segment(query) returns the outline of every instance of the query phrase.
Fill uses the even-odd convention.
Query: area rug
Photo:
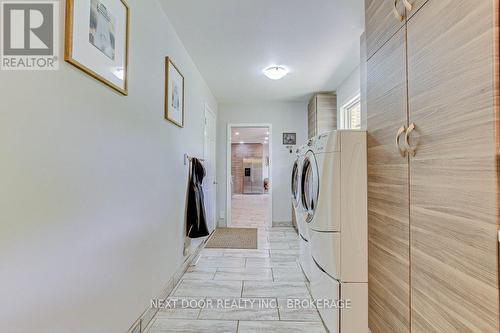
[[[257,249],[257,228],[217,228],[208,241],[205,247],[208,248],[239,249]]]

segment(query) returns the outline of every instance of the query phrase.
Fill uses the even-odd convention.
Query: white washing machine
[[[301,185],[302,167],[305,155],[312,143],[310,140],[309,144],[301,147],[297,151],[297,158],[293,166],[291,187],[293,208],[294,208],[299,234],[299,262],[306,277],[310,280],[311,278],[311,267],[312,259],[309,241],[309,237],[308,226],[304,219],[304,210],[302,205],[301,192]]]
[[[292,194],[292,201],[297,221],[297,227],[301,235],[307,240],[309,239],[308,233],[308,229],[307,224],[304,219],[304,210],[302,205],[301,194],[301,183],[302,169],[304,158],[306,153],[309,149],[308,145],[300,147],[297,151],[297,158],[294,164],[292,174],[291,190]]]
[[[340,130],[320,135],[314,140],[314,144],[305,156],[302,171],[301,194],[305,215],[305,220],[309,228],[309,240],[312,258],[311,273],[311,291],[314,299],[343,300],[350,300],[352,307],[347,309],[319,308],[320,315],[331,333],[368,332],[368,283],[367,228],[367,165],[366,132],[353,130]]]

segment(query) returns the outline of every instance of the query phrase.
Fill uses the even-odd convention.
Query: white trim
[[[204,116],[204,160],[208,160],[206,148],[207,144],[206,141],[207,137],[206,130],[207,125],[206,120],[207,116],[206,115],[207,112],[213,116],[214,120],[214,148],[213,146],[214,151],[213,162],[212,160],[214,171],[214,177],[213,181],[215,182],[214,186],[214,190],[212,194],[215,197],[213,198],[214,204],[213,210],[214,218],[213,216],[214,222],[213,220],[214,226],[214,230],[217,228],[218,224],[217,201],[217,190],[218,186],[217,179],[217,115],[211,108],[207,103],[205,103]],[[213,230],[210,230],[211,233]]]
[[[361,103],[361,98],[360,91],[357,92],[357,93],[340,107],[339,113],[339,122],[340,120],[339,127],[341,129],[351,129],[349,123],[349,126],[346,126],[346,109],[358,103]],[[361,125],[361,120],[360,122],[360,127]]]
[[[272,144],[273,137],[272,124],[268,123],[228,123],[227,127],[226,148],[226,226],[229,227],[231,219],[231,191],[232,193],[231,184],[231,146],[232,128],[236,127],[249,128],[259,127],[268,128],[269,132],[269,177],[270,189],[268,193],[270,198],[269,211],[269,217],[268,219],[269,227],[272,227],[273,213],[273,194],[272,165],[273,165],[272,158],[273,155]]]

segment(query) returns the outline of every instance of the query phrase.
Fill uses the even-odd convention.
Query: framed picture
[[[127,95],[128,91],[127,79],[128,65],[129,8],[125,0],[66,0],[66,7],[65,60],[87,74],[114,89],[123,95]]]
[[[283,133],[283,145],[296,145],[296,133]]]
[[[165,111],[165,118],[179,127],[184,127],[184,78],[178,68],[169,57],[166,57],[165,62]]]

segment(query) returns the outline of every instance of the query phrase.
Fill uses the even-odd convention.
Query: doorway
[[[207,223],[210,233],[214,231],[216,227],[216,188],[217,184],[216,179],[216,115],[206,104],[204,114],[205,118],[204,131],[204,164],[206,171],[206,175],[203,186],[204,187],[205,203]]]
[[[227,180],[227,227],[267,227],[272,225],[272,209],[271,152],[271,124],[229,124],[228,129]]]

